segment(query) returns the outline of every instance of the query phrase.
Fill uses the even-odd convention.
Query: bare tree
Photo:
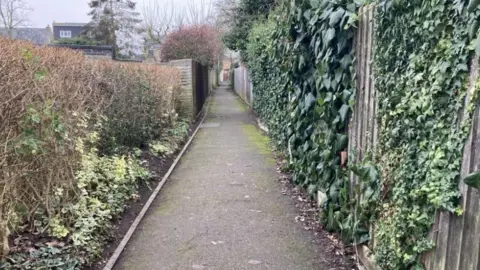
[[[238,1],[234,0],[215,0],[214,5],[215,10],[217,17],[217,21],[225,27],[227,28],[233,25],[238,7]]]
[[[177,12],[175,15],[174,22],[175,20],[175,27],[178,29],[183,27],[186,23],[186,13],[184,12]]]
[[[167,34],[169,30],[174,27],[174,18],[176,21],[176,16],[175,7],[172,1],[166,1],[161,5],[158,0],[150,0],[149,3],[144,5],[142,14],[143,18],[143,27],[147,35],[149,41],[161,44],[163,37]]]
[[[190,0],[187,4],[187,18],[188,24],[193,25],[212,24],[215,20],[213,12],[213,6],[211,0],[200,0],[200,2],[194,0]]]
[[[25,0],[0,0],[0,23],[3,27],[7,29],[8,37],[12,38],[13,32],[15,28],[27,26],[29,23],[29,13],[32,11],[31,7],[27,4]]]

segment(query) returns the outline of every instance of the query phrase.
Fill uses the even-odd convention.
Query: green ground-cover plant
[[[179,146],[185,139],[188,135],[189,129],[189,125],[188,121],[184,120],[180,120],[175,123],[173,127],[166,130],[163,135],[161,140],[157,140],[153,141],[149,144],[149,149],[151,153],[155,155],[160,157],[167,156],[173,154],[177,149],[178,151]]]

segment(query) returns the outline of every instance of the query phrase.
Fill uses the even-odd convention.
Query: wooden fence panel
[[[467,186],[460,180],[459,188],[462,195],[460,202],[464,214],[459,216],[446,212],[438,211],[435,218],[435,222],[429,233],[429,237],[435,244],[435,249],[423,255],[423,261],[427,270],[433,270],[442,269],[451,270],[480,269],[480,195],[478,191]],[[356,90],[355,105],[348,129],[348,152],[350,163],[358,164],[374,149],[378,139],[379,123],[376,117],[377,108],[374,76],[372,66],[374,52],[373,48],[374,15],[375,5],[369,5],[359,9],[359,16],[358,29],[355,37],[356,59],[355,69],[356,73]],[[462,179],[471,172],[480,170],[480,109],[475,112],[470,135],[464,149],[461,173]],[[478,59],[474,59],[470,67],[469,85],[467,100],[471,98],[478,75]],[[350,178],[350,194],[354,195],[353,191],[358,182],[358,178],[351,173]],[[369,246],[375,246],[372,226],[371,231],[372,239]]]
[[[248,105],[253,106],[253,86],[252,81],[249,70],[244,66],[243,65],[239,67],[234,69],[234,80],[233,89],[237,95],[245,101]]]
[[[435,242],[435,249],[425,255],[424,260],[426,268],[431,270],[442,269],[450,270],[477,269],[480,267],[479,259],[480,243],[480,194],[477,190],[467,186],[460,180],[459,187],[461,194],[460,204],[463,210],[463,215],[458,216],[445,212],[438,212],[434,225],[429,235],[431,240]],[[480,170],[480,130],[479,126],[480,112],[478,108],[474,114],[471,131],[464,148],[461,172],[461,178],[463,178],[471,172]],[[471,98],[471,94],[474,90],[476,81],[478,76],[478,59],[474,59],[470,67],[469,86],[467,100]]]
[[[211,73],[208,67],[204,66],[197,62],[191,59],[184,59],[180,60],[174,60],[164,64],[175,67],[181,72],[181,82],[182,90],[179,96],[179,112],[180,116],[190,119],[194,119],[202,109],[210,90]]]
[[[356,86],[355,105],[349,126],[348,137],[349,135],[349,144],[348,146],[349,158],[354,164],[360,162],[365,158],[369,151],[373,149],[374,143],[374,137],[373,135],[378,127],[375,115],[376,110],[375,93],[373,79],[372,58],[373,54],[372,49],[373,25],[374,6],[370,5],[361,8],[359,12],[359,23],[358,30],[355,37],[356,55],[356,62],[355,66],[356,74]],[[357,183],[357,177],[352,173],[350,176],[351,194],[353,195],[353,188]]]

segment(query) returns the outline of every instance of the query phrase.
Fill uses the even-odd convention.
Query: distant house
[[[48,26],[45,28],[18,28],[12,29],[10,35],[8,29],[4,28],[0,28],[0,36],[10,37],[13,39],[24,40],[29,41],[37,45],[47,45],[53,43],[53,33],[51,28]]]
[[[145,57],[147,59],[149,59],[155,62],[160,62],[162,61],[161,56],[161,45],[164,41],[165,39],[165,35],[158,40],[154,40],[156,41],[147,38],[144,43],[144,47]]]
[[[238,52],[232,51],[226,48],[224,51],[223,58],[223,62],[221,68],[222,68],[221,72],[222,76],[220,76],[221,81],[229,81],[230,79],[230,72],[233,67],[240,62],[240,56]]]
[[[56,40],[64,38],[73,38],[78,36],[82,33],[84,32],[85,28],[87,25],[87,23],[60,23],[54,22],[53,25],[53,31],[54,39]]]

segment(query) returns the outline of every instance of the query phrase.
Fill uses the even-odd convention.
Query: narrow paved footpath
[[[277,181],[278,175],[275,169],[275,161],[269,149],[267,138],[255,127],[253,119],[243,103],[224,86],[215,90],[206,121],[194,141],[153,204],[130,241],[119,262],[117,262],[116,269],[166,269],[170,270],[205,269],[229,270],[236,269],[276,269],[280,270],[329,269],[322,264],[322,248],[313,242],[314,235],[295,222],[296,212],[292,199],[281,194],[282,185]]]

